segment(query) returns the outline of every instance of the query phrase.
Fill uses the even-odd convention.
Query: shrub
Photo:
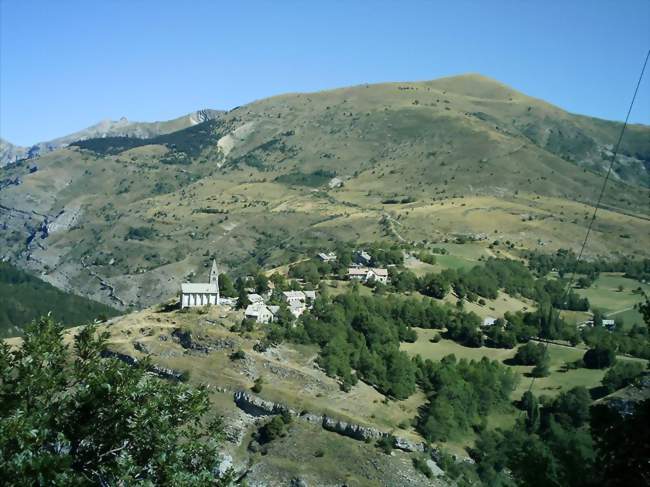
[[[245,358],[246,356],[245,352],[243,350],[239,349],[231,354],[230,356],[231,360],[241,360]]]
[[[257,377],[259,378],[255,379],[254,384],[251,389],[252,391],[256,393],[260,393],[262,391],[263,387],[263,378],[261,377]]]
[[[626,386],[632,383],[636,377],[640,376],[643,372],[644,368],[643,364],[638,362],[626,362],[628,361],[616,363],[613,367],[608,370],[603,379],[602,383],[609,393],[613,392]]]
[[[586,368],[595,369],[600,369],[609,367],[615,363],[616,359],[615,351],[610,347],[602,345],[599,345],[586,351],[583,357],[583,361]]]
[[[412,460],[414,468],[419,471],[423,474],[428,478],[433,478],[433,473],[427,464],[426,459],[419,456],[414,456]]]

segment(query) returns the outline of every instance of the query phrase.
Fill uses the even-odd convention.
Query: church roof
[[[216,294],[218,291],[216,284],[206,283],[181,283],[181,293],[199,293]]]

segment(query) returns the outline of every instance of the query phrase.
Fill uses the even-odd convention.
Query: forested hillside
[[[51,312],[54,319],[69,326],[79,325],[95,319],[104,319],[117,314],[116,310],[106,305],[72,294],[64,292],[41,280],[4,262],[0,262],[0,338],[19,335],[26,324],[39,317]]]

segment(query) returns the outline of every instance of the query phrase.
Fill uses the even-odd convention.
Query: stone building
[[[216,305],[220,304],[220,299],[218,279],[218,271],[216,261],[213,260],[212,268],[210,272],[209,283],[185,283],[181,284],[181,308],[196,307],[200,307],[210,305]]]

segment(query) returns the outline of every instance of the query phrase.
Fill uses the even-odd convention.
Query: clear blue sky
[[[147,121],[169,119],[199,108],[229,108],[278,93],[316,90],[370,82],[429,79],[468,72],[479,72],[574,112],[618,120],[623,119],[645,53],[650,46],[650,0],[584,1],[579,0],[399,2],[341,1],[304,2],[279,0],[262,2],[108,0],[100,1],[58,1],[0,0],[0,136],[22,146],[69,133],[108,117]],[[647,74],[632,120],[650,124],[650,73]]]

